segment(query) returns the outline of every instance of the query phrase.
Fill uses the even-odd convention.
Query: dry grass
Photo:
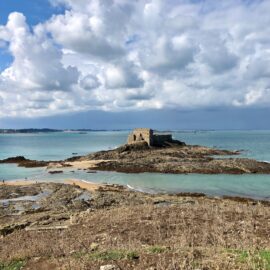
[[[50,265],[50,269],[99,269],[100,265],[111,263],[118,265],[120,269],[247,269],[270,269],[270,207],[259,203],[245,203],[226,200],[219,200],[204,198],[187,198],[178,202],[173,198],[175,202],[169,206],[158,206],[151,204],[145,204],[134,206],[119,206],[107,209],[100,209],[93,212],[81,213],[77,224],[66,230],[60,231],[36,232],[18,231],[0,240],[0,260],[7,262],[15,259],[28,260],[26,269],[37,269],[41,264]]]

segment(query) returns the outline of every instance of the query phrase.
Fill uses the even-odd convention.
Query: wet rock
[[[45,161],[41,161],[26,159],[26,158],[22,156],[18,156],[16,157],[12,157],[2,160],[0,160],[0,164],[11,164],[13,163],[18,164],[19,167],[31,168],[36,167],[45,167],[51,162]]]
[[[14,157],[11,157],[0,161],[0,163],[18,163],[27,161],[27,159],[23,156],[18,156]]]
[[[89,174],[93,174],[98,173],[96,171],[88,170],[87,173]]]
[[[52,174],[62,174],[64,172],[62,171],[50,171],[47,173]]]

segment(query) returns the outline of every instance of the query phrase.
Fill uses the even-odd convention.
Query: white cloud
[[[19,13],[11,13],[6,25],[0,25],[0,48],[8,49],[14,60],[0,75],[0,116],[31,116],[50,115],[81,110],[97,109],[114,111],[139,110],[154,108],[194,108],[224,106],[270,106],[270,27],[270,1],[247,2],[238,0],[196,1],[183,0],[177,1],[143,0],[134,1],[124,0],[51,0],[52,4],[64,6],[66,10],[63,14],[53,15],[48,21],[32,27],[27,24],[25,16]]]
[[[77,83],[78,73],[77,69],[74,67],[68,67],[64,68],[61,62],[61,54],[47,37],[46,33],[41,25],[36,26],[31,33],[23,15],[19,13],[12,13],[9,17],[8,22],[5,29],[7,33],[5,39],[9,44],[9,49],[14,58],[14,60],[10,67],[3,71],[1,75],[4,81],[13,85],[17,85],[18,88],[23,88],[37,90],[43,90],[47,91],[52,90],[60,90],[67,91],[73,83]]]
[[[193,61],[197,48],[195,44],[187,36],[183,35],[170,37],[162,36],[156,40],[152,40],[155,42],[148,47],[149,52],[145,56],[145,50],[141,51],[141,61],[144,67],[155,72],[161,72],[161,73],[184,69],[187,65]]]
[[[112,59],[120,56],[124,54],[124,49],[117,41],[107,38],[107,33],[103,30],[104,26],[104,22],[97,17],[90,17],[89,15],[82,13],[76,13],[71,11],[67,11],[64,15],[59,15],[52,18],[50,22],[47,23],[47,29],[52,35],[55,41],[65,48],[77,52],[84,54],[88,54],[95,58],[99,58]]]
[[[80,84],[81,88],[88,90],[94,89],[99,87],[100,85],[100,83],[97,77],[92,75],[88,75],[84,77],[80,80]]]
[[[140,78],[138,73],[135,67],[128,63],[123,63],[125,64],[112,65],[108,65],[108,67],[106,68],[104,76],[105,80],[105,86],[110,89],[121,88],[126,88],[124,89],[133,88],[138,88],[143,86],[143,80]]]

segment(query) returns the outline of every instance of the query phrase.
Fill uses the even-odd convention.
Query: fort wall
[[[145,141],[150,146],[161,146],[165,144],[167,142],[171,142],[173,141],[172,136],[171,134],[155,134],[153,130],[152,129],[142,128],[136,128],[138,129],[134,129],[130,135],[128,137],[128,144],[132,144]]]
[[[153,144],[153,131],[152,129],[142,128],[136,128],[138,129],[134,129],[132,133],[128,136],[128,144],[132,144],[133,143],[145,141],[149,146]]]
[[[157,146],[161,146],[165,144],[167,142],[171,142],[172,140],[172,135],[170,134],[154,134],[153,137],[153,145]]]

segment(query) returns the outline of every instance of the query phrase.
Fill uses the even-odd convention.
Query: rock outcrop
[[[125,145],[114,150],[97,152],[80,159],[83,160],[104,160],[96,165],[95,170],[113,171],[129,173],[151,172],[164,173],[186,174],[189,173],[212,174],[234,174],[255,173],[270,174],[270,164],[265,162],[260,162],[255,160],[243,158],[236,158],[232,156],[239,155],[239,151],[233,151],[223,150],[199,146],[183,145],[176,145],[172,143],[170,146],[164,147],[150,147],[144,142]],[[233,157],[223,158],[228,155]]]
[[[47,161],[41,161],[26,159],[26,158],[22,156],[19,156],[15,157],[11,157],[6,159],[0,160],[0,164],[11,164],[13,163],[18,164],[19,167],[33,168],[34,167],[45,167],[50,163]]]

